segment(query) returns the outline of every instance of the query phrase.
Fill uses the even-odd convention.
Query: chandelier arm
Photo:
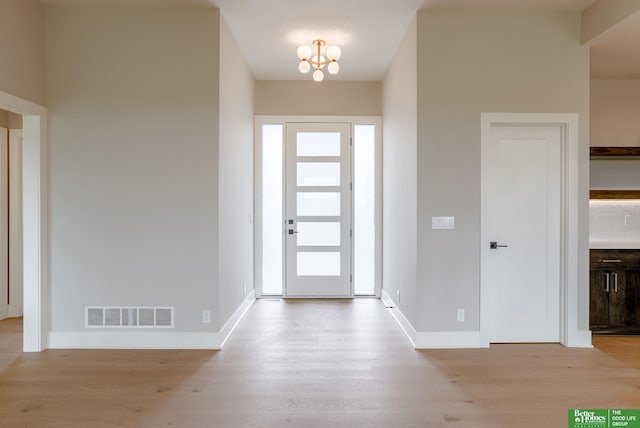
[[[316,69],[320,70],[323,66],[323,65],[320,60],[321,56],[321,48],[324,43],[320,41],[316,41],[318,42],[314,42],[317,48],[317,64]]]

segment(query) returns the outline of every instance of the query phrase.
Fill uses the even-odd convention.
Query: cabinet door
[[[606,273],[602,271],[594,271],[590,271],[590,328],[593,330],[601,330],[609,327],[609,293],[606,289]]]
[[[625,271],[624,296],[624,325],[628,327],[640,327],[640,271]]]
[[[616,271],[611,273],[611,292],[609,295],[609,321],[612,327],[631,327],[633,321],[635,294],[634,287],[628,283],[628,276],[626,271]]]

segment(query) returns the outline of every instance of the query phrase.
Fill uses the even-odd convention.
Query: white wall
[[[383,201],[383,289],[392,298],[396,300],[396,304],[411,323],[417,322],[416,291],[416,240],[417,210],[416,206],[417,150],[417,72],[416,44],[417,26],[415,18],[411,23],[385,76],[383,83]],[[397,302],[397,293],[400,289],[400,302]]]
[[[43,7],[35,0],[1,0],[0,5],[0,51],[2,55],[2,61],[0,61],[0,90],[33,102],[43,105],[45,101],[44,52],[44,32]]]
[[[590,236],[591,248],[607,248],[616,249],[633,248],[637,249],[640,248],[640,200],[620,200],[598,199],[590,201]]]
[[[417,21],[418,57],[418,185],[418,230],[417,329],[421,331],[479,331],[480,215],[480,191],[481,153],[480,116],[482,112],[528,112],[579,113],[581,155],[579,177],[581,196],[579,218],[569,220],[579,222],[580,234],[579,284],[580,288],[579,328],[588,329],[588,167],[589,79],[588,48],[580,45],[581,15],[576,13],[498,13],[432,12],[424,10],[419,12]],[[431,230],[431,216],[454,216],[456,229],[451,231]],[[456,322],[456,308],[466,309],[466,322]]]
[[[51,7],[46,10],[47,105],[50,109],[51,271],[51,328],[58,332],[83,330],[83,309],[85,305],[175,306],[175,331],[208,331],[217,329],[216,322],[206,325],[201,322],[201,309],[211,309],[213,321],[218,319],[218,80],[219,12],[214,9],[73,8]]]
[[[242,289],[245,283],[247,295],[254,288],[253,259],[253,135],[253,121],[254,80],[225,21],[221,17],[220,24],[220,129],[219,152],[219,256],[220,263],[219,300],[219,322],[221,328],[246,296]]]
[[[590,134],[591,146],[640,146],[640,79],[591,79],[591,119]]]
[[[619,159],[615,160],[595,159],[590,161],[590,188],[601,190],[635,190],[640,189],[640,160],[636,159]]]
[[[330,81],[313,82],[310,75],[308,81],[257,81],[255,87],[255,115],[319,115],[342,116],[378,116],[382,114],[382,97],[381,82]]]

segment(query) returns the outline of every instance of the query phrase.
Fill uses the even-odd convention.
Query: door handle
[[[610,273],[605,273],[605,292],[608,293],[610,292]]]
[[[288,234],[291,235],[300,233],[297,231],[292,230],[294,229],[288,229]]]
[[[491,241],[490,244],[490,249],[492,249],[505,248],[509,246],[507,245],[500,245],[495,241]]]
[[[618,275],[617,273],[613,273],[614,281],[614,292],[617,293],[618,291]]]

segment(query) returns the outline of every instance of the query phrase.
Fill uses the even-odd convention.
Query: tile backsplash
[[[622,244],[636,243],[640,244],[640,200],[616,200],[602,199],[602,200],[590,200],[590,243],[596,243],[600,242],[611,243],[619,242]]]

